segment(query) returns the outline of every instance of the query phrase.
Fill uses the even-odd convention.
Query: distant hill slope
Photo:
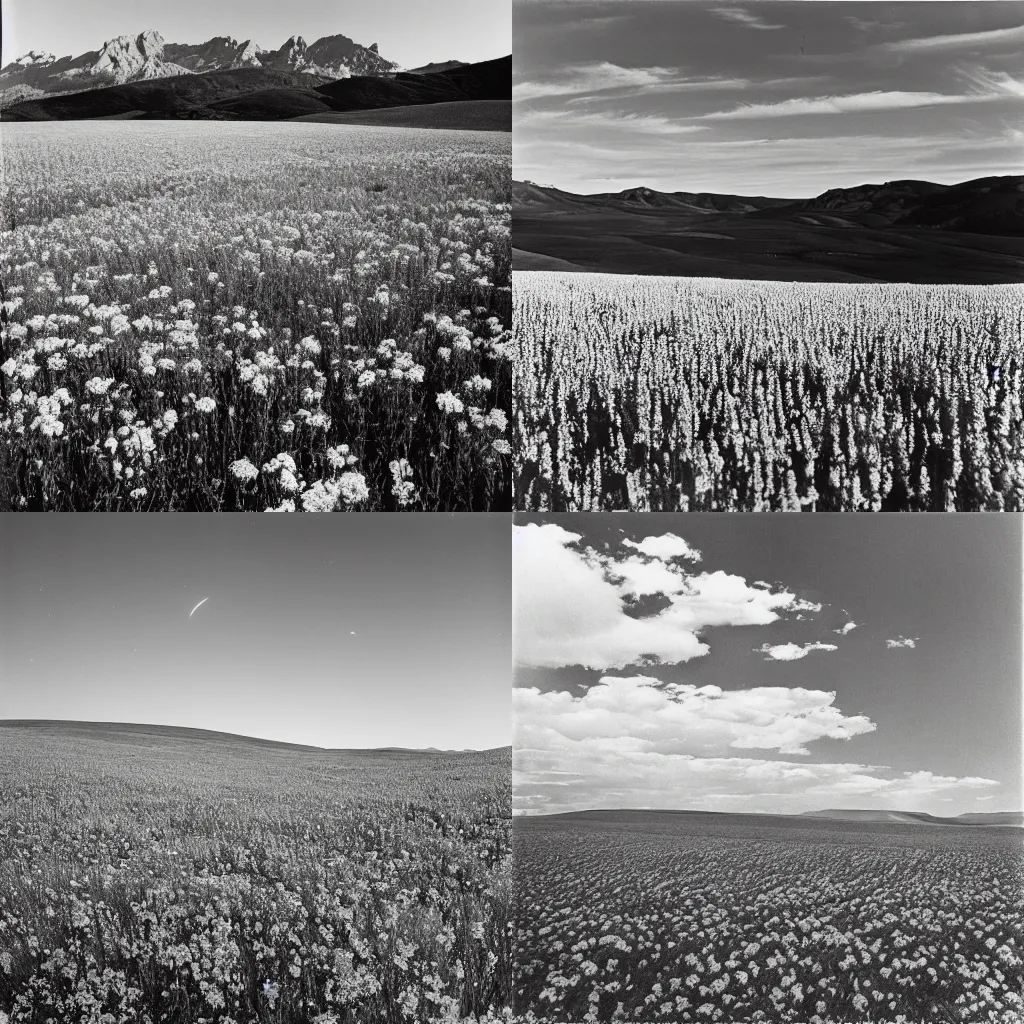
[[[885,822],[892,821],[941,826],[958,826],[1013,825],[1017,826],[1024,825],[1024,812],[1003,812],[963,814],[955,817],[941,817],[922,812],[914,812],[877,809],[826,809],[821,811],[805,812],[805,817],[824,818],[837,820],[873,822]]]
[[[796,210],[856,215],[870,219],[873,225],[903,225],[935,227],[972,233],[1017,236],[1024,235],[1024,176],[1004,176],[976,179],[949,186],[923,181],[896,181],[878,185],[870,184],[848,189],[831,190],[813,199],[779,207],[783,212]]]
[[[335,111],[313,112],[293,119],[326,123],[464,130],[512,132],[512,100],[465,100],[461,101],[380,108],[355,111]]]
[[[977,850],[998,849],[1019,851],[1022,833],[1019,828],[970,826],[944,827],[916,820],[906,821],[837,818],[800,814],[785,814],[635,809],[595,809],[549,815],[518,815],[513,822],[516,841],[528,842],[532,836],[546,835],[557,844],[559,836],[580,835],[620,835],[632,842],[718,838],[745,841],[767,840],[772,842],[855,847],[891,847],[911,850],[960,848]]]
[[[350,110],[469,100],[498,100],[511,98],[511,56],[489,61],[464,65],[428,75],[401,73],[387,79],[354,78],[326,83],[317,89],[335,110]]]
[[[256,747],[271,750],[303,752],[315,755],[338,753],[357,755],[406,755],[430,758],[450,757],[483,758],[506,754],[508,747],[479,751],[471,750],[459,751],[394,747],[376,748],[326,748],[202,729],[154,724],[54,720],[0,719],[0,730],[12,729],[35,735],[100,740],[105,742],[163,746],[195,743],[234,748]]]
[[[397,73],[394,77],[362,76],[333,80],[321,75],[254,67],[185,75],[94,90],[73,95],[38,99],[13,105],[3,112],[3,120],[54,120],[98,118],[135,112],[149,118],[278,120],[331,112],[471,101],[511,100],[511,56],[490,61],[465,65],[430,74]]]
[[[565,260],[533,253],[513,247],[513,259],[518,270],[548,271],[559,272],[580,272],[582,268]]]
[[[513,182],[513,222],[516,247],[521,251],[568,262],[584,271],[800,281],[947,283],[1024,283],[1024,175],[977,179],[953,185],[916,181],[899,181],[830,190],[815,198],[799,200],[681,192],[668,193],[642,187],[611,193],[579,195],[529,182]],[[520,260],[514,269],[530,269]]]
[[[409,73],[426,74],[449,70],[460,67],[465,66],[467,62],[456,60],[451,60],[444,62],[435,62],[415,68],[407,69]]]
[[[166,117],[184,117],[211,104],[249,93],[278,89],[296,92],[309,92],[325,82],[323,77],[263,68],[247,67],[115,86],[74,94],[31,101],[13,106],[2,112],[3,120],[74,120],[123,115],[131,112]]]
[[[119,742],[136,742],[191,741],[225,743],[289,750],[317,751],[322,748],[209,730],[154,724],[57,720],[11,719],[0,719],[0,729],[16,729],[42,735],[58,736],[77,736]]]

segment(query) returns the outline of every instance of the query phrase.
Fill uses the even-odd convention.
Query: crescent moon
[[[203,599],[197,604],[194,607],[189,614],[190,618],[198,608],[202,606],[205,602],[209,600],[209,597]]]

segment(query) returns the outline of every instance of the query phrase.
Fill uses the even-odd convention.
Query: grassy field
[[[511,448],[505,432],[511,414],[510,143],[507,134],[304,124],[109,122],[4,125],[0,298],[0,506],[25,511],[499,510],[511,508]]]
[[[747,815],[629,811],[516,818],[514,832],[518,924],[515,960],[516,1007],[545,1021],[724,1022],[731,1024],[937,1024],[945,1022],[1018,1024],[1024,1012],[1021,829],[890,824]]]
[[[516,271],[514,285],[515,310],[517,507],[525,511],[858,511],[1019,511],[1024,509],[1024,292],[1020,285],[966,286],[824,284]]]
[[[339,1024],[505,1020],[511,989],[510,762],[508,749],[479,753],[320,750],[197,731],[152,727],[0,722],[0,1021],[18,1024],[204,1024],[253,1022]]]

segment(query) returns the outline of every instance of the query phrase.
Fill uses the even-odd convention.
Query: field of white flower
[[[498,510],[511,508],[511,448],[505,432],[511,412],[510,147],[508,134],[285,123],[96,121],[3,125],[0,217],[0,507],[24,511]]]
[[[518,271],[514,276],[516,500],[519,510],[897,511],[1024,511],[1024,285],[960,286],[808,284]]]
[[[722,1022],[726,1024],[953,1024],[1017,1024],[1024,1019],[1024,942],[1021,831],[1016,829],[817,822],[781,825],[757,816],[588,813],[584,816],[515,819],[516,926],[515,1007],[548,1022]]]
[[[510,751],[446,754],[327,751],[181,734],[139,733],[126,726],[89,730],[7,726],[0,732],[0,1021],[9,1024],[442,1024],[509,1021],[511,992]]]

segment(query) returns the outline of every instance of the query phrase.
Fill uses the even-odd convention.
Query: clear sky
[[[645,807],[791,812],[837,807],[915,810],[947,815],[971,811],[1020,809],[1022,733],[1022,516],[1009,514],[610,514],[517,516],[513,556],[517,660],[514,695],[517,810],[533,814],[588,808]]]
[[[510,742],[511,624],[509,518],[484,514],[379,514],[287,515],[8,513],[0,516],[0,717],[130,722],[187,726],[335,748],[391,746],[486,749]],[[190,618],[190,611],[202,598],[209,598]]]
[[[810,2],[806,0],[721,0],[513,0],[514,176],[579,193],[609,192],[642,185],[666,191],[707,191],[730,194],[808,197],[833,188],[909,177],[949,183],[983,176],[1024,172],[1024,4],[1016,0],[972,0],[968,2]]]
[[[407,68],[454,58],[470,62],[505,56],[511,52],[511,16],[508,1],[471,0],[371,0],[291,0],[285,3],[257,0],[104,0],[92,4],[77,0],[3,0],[2,66],[31,49],[51,52],[59,57],[99,49],[108,39],[155,29],[169,42],[197,44],[216,36],[231,36],[240,41],[251,39],[265,49],[277,49],[292,35],[302,35],[309,44],[325,35],[343,34],[366,46],[377,42],[381,55]]]

